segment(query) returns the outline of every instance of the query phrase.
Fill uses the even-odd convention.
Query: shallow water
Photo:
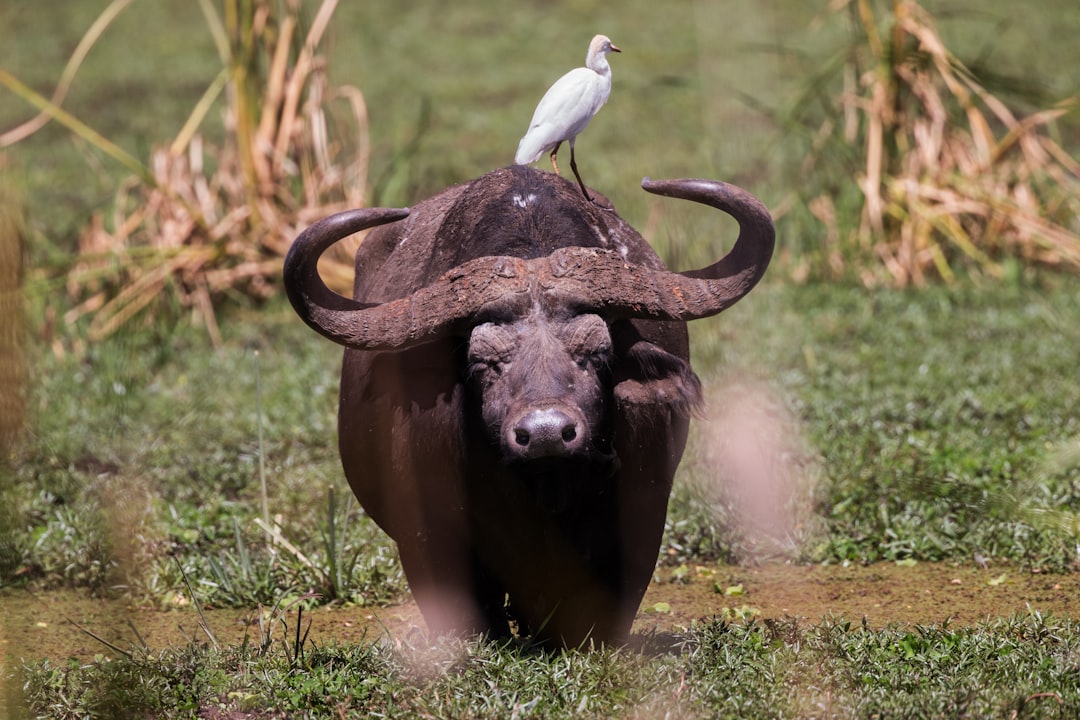
[[[1035,574],[1006,566],[984,569],[946,564],[921,563],[911,566],[880,564],[862,567],[768,565],[756,568],[697,566],[678,573],[663,569],[647,592],[634,627],[637,634],[677,632],[695,621],[728,614],[728,608],[762,619],[792,616],[814,623],[828,616],[868,622],[873,628],[895,623],[930,625],[948,620],[955,627],[1029,611],[1080,618],[1080,572],[1066,575]],[[200,626],[198,613],[190,607],[165,611],[132,607],[122,601],[93,599],[73,590],[39,594],[10,590],[0,593],[0,656],[6,664],[45,658],[87,660],[97,655],[116,656],[120,653],[105,643],[125,651],[144,644],[152,650],[210,640]],[[321,608],[303,613],[303,626],[311,622],[309,640],[320,644],[361,642],[425,631],[415,604],[408,603],[384,608],[344,607]],[[257,610],[206,609],[207,624],[219,643],[258,642]],[[285,617],[291,642],[298,614],[292,610]],[[282,629],[275,623],[273,631],[280,640]]]

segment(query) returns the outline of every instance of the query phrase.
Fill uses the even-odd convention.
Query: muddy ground
[[[910,566],[886,564],[858,567],[769,565],[757,568],[702,566],[658,573],[659,579],[649,588],[635,624],[635,634],[678,632],[696,620],[736,614],[764,619],[791,616],[813,623],[830,616],[866,621],[875,628],[890,624],[929,625],[949,620],[953,626],[969,625],[987,619],[1035,610],[1042,613],[1080,618],[1080,574],[1057,575],[1032,573],[1008,566],[977,567],[921,563]],[[192,639],[207,641],[192,607],[164,611],[127,607],[123,602],[91,599],[73,591],[32,595],[26,591],[6,591],[0,595],[0,657],[9,662],[47,657],[57,660],[118,654],[88,633],[92,633],[124,650],[143,641],[152,649],[183,644]],[[317,643],[352,642],[423,633],[423,624],[414,603],[382,608],[344,607],[322,608],[304,613],[304,624],[311,620],[309,639]],[[220,643],[238,643],[246,634],[253,642],[259,637],[255,611],[206,609],[208,624]],[[286,619],[292,634],[297,614],[291,611]]]

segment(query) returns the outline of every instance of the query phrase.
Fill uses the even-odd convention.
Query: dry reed
[[[22,288],[24,252],[22,237],[22,220],[18,201],[4,190],[5,184],[0,181],[0,470],[8,460],[8,453],[23,426],[28,402],[26,391],[29,375],[26,354]],[[4,179],[3,157],[0,155],[0,180]]]
[[[64,320],[71,324],[89,316],[88,339],[102,340],[141,313],[152,321],[154,308],[180,306],[205,326],[213,341],[219,341],[215,307],[223,297],[239,294],[260,300],[276,292],[282,259],[293,237],[307,224],[328,213],[364,204],[368,162],[367,113],[362,93],[355,87],[330,87],[319,47],[338,0],[323,0],[305,32],[300,0],[224,0],[220,15],[210,0],[199,0],[222,61],[222,71],[197,104],[178,136],[171,143],[154,148],[150,161],[119,188],[111,212],[96,214],[80,236],[77,258],[67,277],[67,288],[73,303]],[[225,92],[225,141],[219,146],[210,145],[198,131],[221,93]],[[107,140],[96,144],[91,130],[59,109],[60,89],[52,100],[27,97],[46,113],[108,152]],[[329,255],[324,266],[329,283],[341,289],[347,288],[352,265],[347,248]],[[113,18],[129,1],[115,0],[103,14]],[[61,87],[69,83],[76,66],[70,62]],[[95,38],[103,30],[100,20],[91,30]],[[130,167],[138,160],[120,157]],[[81,42],[78,61],[86,54]]]
[[[847,237],[849,253],[836,249],[844,241],[831,194],[824,193],[808,198],[807,208],[827,229],[826,275],[846,272],[853,257],[863,264],[855,270],[867,284],[885,281],[897,285],[921,284],[934,277],[951,281],[959,264],[992,277],[1003,277],[1008,258],[1080,273],[1080,166],[1053,138],[1053,122],[1076,107],[1076,97],[1022,118],[987,90],[944,44],[929,13],[913,0],[894,0],[883,24],[870,0],[832,0],[830,11],[848,11],[859,36],[843,70],[844,88],[834,113],[825,120],[803,169],[806,179],[819,172],[838,142],[863,148],[857,180],[863,204],[858,228]]]

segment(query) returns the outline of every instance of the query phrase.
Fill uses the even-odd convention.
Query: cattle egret
[[[575,139],[609,98],[611,87],[611,69],[606,57],[609,52],[621,52],[605,35],[595,35],[589,46],[585,67],[576,68],[565,74],[550,87],[537,106],[525,136],[521,139],[515,158],[517,164],[532,164],[548,151],[555,173],[559,174],[556,156],[563,140],[570,144],[571,167],[586,199],[591,198],[579,174],[575,159]]]

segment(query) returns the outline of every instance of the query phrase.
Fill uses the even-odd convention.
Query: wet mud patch
[[[668,630],[688,627],[693,621],[715,617],[768,619],[790,617],[815,623],[828,616],[866,622],[875,629],[891,624],[930,625],[948,621],[951,625],[968,626],[984,620],[1032,611],[1061,616],[1080,617],[1080,574],[1036,574],[1012,567],[979,568],[940,563],[895,564],[882,563],[869,566],[800,566],[776,564],[753,568],[705,566],[662,572],[647,592],[635,624],[635,631]]]
[[[90,598],[75,591],[62,591],[32,594],[10,590],[0,594],[0,663],[36,659],[65,660],[69,658],[87,660],[99,655],[116,658],[120,653],[105,643],[125,651],[146,647],[152,651],[193,642],[211,644],[210,637],[202,627],[199,613],[192,606],[165,610],[133,607],[122,601]],[[422,617],[413,602],[387,607],[322,607],[304,611],[299,616],[302,634],[310,625],[307,640],[319,644],[372,642],[381,637],[395,637],[424,632]],[[260,644],[259,609],[202,608],[207,627],[219,645]],[[264,625],[279,645],[287,632],[290,645],[294,641],[298,615],[295,609],[270,619],[268,610],[264,609]]]
[[[948,622],[955,627],[1029,611],[1080,618],[1080,573],[1064,575],[1035,574],[1011,567],[976,568],[952,565],[920,563],[912,566],[881,564],[862,567],[768,565],[757,568],[704,566],[660,571],[647,592],[633,630],[638,636],[677,632],[714,617],[767,619],[793,617],[813,624],[827,617],[845,618],[878,627],[893,624],[928,625]],[[0,656],[4,664],[44,658],[87,660],[97,655],[114,656],[118,654],[86,631],[126,651],[144,642],[152,650],[208,640],[192,607],[165,611],[131,607],[122,602],[91,599],[75,592],[54,592],[32,595],[22,590],[0,593]],[[424,637],[424,624],[414,603],[386,607],[325,607],[303,612],[302,625],[311,624],[308,640],[320,645],[372,642],[380,638]],[[219,643],[259,642],[256,610],[206,609],[207,623]],[[291,643],[298,615],[293,610],[285,616]],[[279,622],[272,625],[277,642],[284,632]]]

